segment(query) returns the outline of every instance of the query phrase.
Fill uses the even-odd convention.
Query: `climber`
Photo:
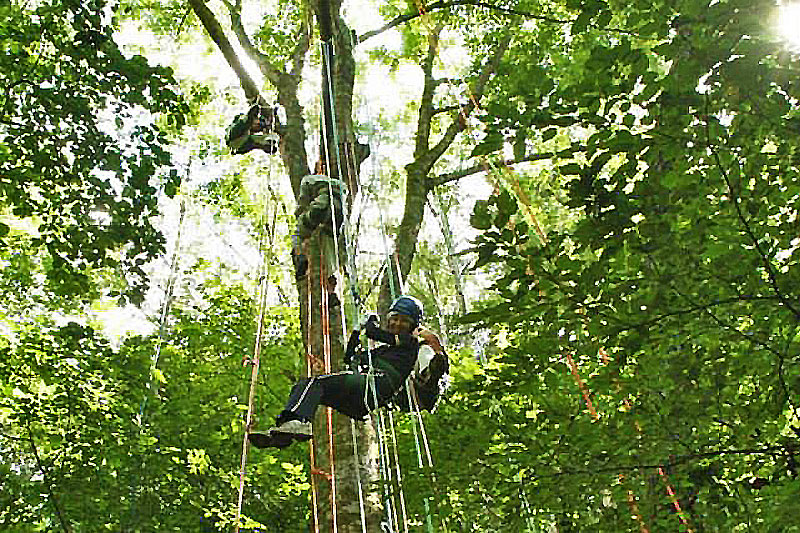
[[[331,374],[324,374],[299,380],[292,389],[286,406],[277,418],[276,426],[265,432],[249,432],[249,441],[258,448],[270,447],[283,448],[295,441],[309,440],[312,436],[312,420],[319,404],[328,406],[356,420],[362,420],[373,409],[387,404],[402,386],[414,368],[420,346],[429,345],[436,354],[434,358],[444,359],[446,365],[446,355],[438,337],[435,333],[420,327],[423,311],[421,302],[412,296],[401,296],[392,303],[386,317],[386,330],[378,327],[378,315],[368,314],[351,334],[345,354],[345,363],[349,364],[356,357],[362,328],[368,338],[384,344],[370,351],[374,375],[374,391],[371,382],[371,376],[357,369]]]
[[[277,132],[278,120],[277,109],[268,107],[259,103],[255,103],[246,114],[238,114],[226,133],[226,142],[233,154],[243,154],[255,149],[260,149],[269,154],[277,153],[279,138]]]
[[[342,181],[319,174],[306,175],[301,181],[300,192],[295,213],[297,224],[295,233],[292,237],[291,255],[297,280],[305,277],[308,266],[308,260],[303,250],[303,242],[310,237],[317,228],[322,232],[330,236],[334,233],[333,227],[335,218],[340,255],[339,266],[345,262],[342,229],[344,218],[343,202],[347,194],[347,188]],[[338,265],[334,262],[335,252],[329,240],[323,240],[323,255],[329,263],[325,265],[325,271],[329,274],[326,283],[327,287],[329,308],[340,304],[335,289],[337,282],[334,273],[338,271]],[[317,171],[322,169],[318,164]]]

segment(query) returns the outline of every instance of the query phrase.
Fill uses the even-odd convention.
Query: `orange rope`
[[[306,301],[307,324],[306,355],[307,369],[307,377],[310,378],[314,375],[314,363],[316,358],[313,354],[312,347],[311,327],[312,325],[312,301],[311,276],[309,272],[306,279],[307,303]],[[315,533],[319,533],[319,523],[317,493],[317,485],[314,473],[317,469],[315,447],[313,438],[309,441],[310,465],[310,470],[312,474],[310,477],[313,521]],[[304,243],[304,254],[309,258],[308,246]],[[309,263],[309,270],[311,266]]]
[[[566,357],[572,374],[575,381],[581,391],[587,405],[587,409],[595,420],[599,420],[599,416],[593,405],[589,393],[583,381],[580,376],[576,363],[570,354],[566,353]]]
[[[240,474],[237,511],[235,521],[235,532],[238,533],[243,502],[244,490],[249,442],[248,435],[252,427],[255,398],[255,393],[257,384],[260,365],[260,351],[263,334],[263,330],[264,314],[266,302],[266,281],[262,281],[261,300],[259,303],[259,318],[255,341],[254,354],[253,358],[244,364],[251,363],[252,365],[251,379],[244,435],[240,467]]]
[[[262,232],[259,242],[259,248],[262,253],[263,262],[260,283],[260,287],[257,328],[254,344],[253,358],[243,357],[242,366],[252,364],[251,378],[248,399],[248,407],[245,424],[240,467],[240,476],[238,494],[238,503],[235,518],[235,533],[239,533],[243,502],[249,442],[249,434],[253,424],[253,416],[255,405],[255,396],[258,380],[258,375],[260,367],[260,355],[263,336],[265,314],[267,298],[267,292],[269,281],[269,266],[272,259],[264,253],[264,240]],[[273,221],[270,238],[270,244],[274,235],[276,221],[273,215]],[[273,214],[277,213],[277,209]]]
[[[595,420],[599,420],[599,415],[592,404],[588,390],[579,373],[578,368],[574,360],[570,354],[566,353],[565,355],[569,364],[571,373],[575,381],[582,393],[587,405],[587,409]],[[627,499],[632,515],[639,524],[641,533],[650,533],[640,512],[637,504],[635,495],[631,489],[628,489],[627,495]],[[620,482],[624,482],[625,478],[624,474],[619,473],[619,478]]]
[[[678,514],[680,520],[687,529],[688,533],[693,533],[693,531],[689,525],[683,513],[682,509],[674,491],[671,485],[668,480],[666,475],[662,467],[658,467],[658,472],[662,478],[665,484],[667,492]]]
[[[566,354],[571,372],[587,404],[587,408],[594,419],[596,420],[600,417],[592,404],[588,390],[578,371],[578,368],[570,354]],[[658,467],[657,471],[665,484],[667,493],[670,497],[672,503],[678,514],[679,519],[686,528],[688,533],[694,533],[686,518],[675,493],[662,467]],[[647,533],[648,531],[638,510],[633,492],[629,489],[628,494],[628,501],[635,516],[640,523],[640,529],[643,533]],[[602,348],[599,351],[602,362],[606,365],[609,361],[606,350]],[[643,431],[641,426],[638,421],[634,420],[634,425],[638,433],[642,435]],[[629,412],[632,408],[628,399],[623,397],[623,403]],[[625,477],[623,474],[619,474],[620,481],[624,481]]]
[[[325,257],[320,245],[320,266],[319,270],[320,274],[321,304],[324,369],[324,373],[330,373],[332,368],[331,355],[330,330],[330,324],[327,279],[325,268]],[[335,471],[334,460],[335,462],[333,427],[333,413],[331,407],[326,407],[326,419],[328,442],[330,494],[332,517],[332,532],[337,533],[337,517],[336,494]]]

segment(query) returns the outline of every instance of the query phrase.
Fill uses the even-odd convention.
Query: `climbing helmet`
[[[418,326],[423,316],[423,303],[413,296],[403,295],[394,300],[389,309],[389,315],[394,314],[404,315],[410,317],[413,321],[413,325],[414,327]]]

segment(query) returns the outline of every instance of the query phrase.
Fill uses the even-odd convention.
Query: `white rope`
[[[408,518],[404,494],[402,479],[402,475],[400,466],[395,425],[392,411],[388,409],[388,414],[390,422],[391,434],[397,481],[399,492],[400,503],[403,520],[403,529],[405,533],[408,533]]]
[[[248,435],[252,427],[256,393],[260,363],[260,357],[264,326],[264,319],[266,312],[266,307],[270,268],[272,263],[271,253],[266,252],[273,249],[275,230],[277,222],[277,206],[273,214],[273,221],[270,229],[269,246],[264,247],[264,227],[263,220],[259,223],[260,229],[259,248],[262,258],[260,266],[259,301],[257,328],[254,344],[253,357],[250,361],[252,367],[247,412],[243,438],[238,498],[235,520],[235,533],[239,532],[245,485],[249,442]],[[263,203],[266,196],[262,188],[261,197]],[[271,176],[271,168],[270,164],[267,179]]]
[[[333,139],[333,151],[335,155],[337,169],[340,182],[344,184],[338,143],[338,134],[333,104],[334,100],[334,94],[331,79],[330,63],[326,48],[331,45],[323,41],[321,45],[324,65],[326,70],[323,82],[327,84],[329,109],[326,111],[330,114],[332,132],[327,132],[327,122],[323,119],[323,139],[330,179],[331,157],[331,150],[328,133]],[[351,419],[351,429],[353,448],[354,465],[356,469],[356,477],[362,533],[366,533],[366,515],[362,482],[360,473],[361,465],[359,458],[357,431],[355,421]],[[336,217],[335,200],[332,184],[329,178],[327,183],[334,245],[334,264],[337,275],[341,268],[339,261],[340,252],[338,238],[338,226]],[[340,187],[339,191],[345,252],[349,254],[350,246],[348,241],[349,223],[347,204],[344,188]],[[357,315],[360,311],[356,300],[355,260],[353,255],[349,268],[345,268]],[[344,293],[340,301],[340,321],[342,329],[342,339],[347,338]],[[335,483],[332,478],[331,484]]]

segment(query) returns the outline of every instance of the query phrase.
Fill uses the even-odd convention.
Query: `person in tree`
[[[386,405],[401,388],[415,367],[420,346],[427,345],[434,351],[434,359],[439,370],[444,373],[448,365],[447,356],[437,334],[419,326],[424,312],[421,302],[413,297],[405,295],[396,299],[391,305],[386,317],[386,329],[379,327],[377,314],[369,314],[354,330],[350,337],[345,353],[345,362],[349,364],[366,356],[371,358],[373,374],[356,369],[330,374],[324,374],[299,380],[293,387],[285,407],[277,418],[276,425],[265,432],[249,432],[249,440],[255,446],[261,448],[272,447],[283,448],[295,441],[305,441],[312,438],[312,420],[319,404],[326,405],[356,420],[363,420],[372,409]],[[379,347],[360,354],[358,350],[362,329],[369,339],[382,343]]]
[[[278,118],[276,109],[268,107],[260,103],[255,103],[246,114],[237,115],[228,130],[226,136],[226,143],[234,154],[244,154],[254,149],[260,149],[268,154],[275,154],[278,149],[279,136],[276,132],[278,124]]]
[[[302,178],[295,216],[297,221],[296,231],[292,238],[292,246],[291,255],[296,277],[299,280],[305,277],[308,267],[308,261],[303,250],[303,244],[317,229],[328,236],[334,236],[334,220],[338,239],[339,259],[340,264],[344,262],[344,241],[342,229],[344,220],[344,203],[348,193],[347,187],[341,180],[323,175],[324,167],[319,162],[315,173]],[[337,272],[338,268],[333,259],[336,253],[330,240],[322,240],[323,255],[326,259],[325,271],[329,273]],[[337,281],[335,275],[329,274],[327,282],[329,307],[340,305],[335,290]]]

